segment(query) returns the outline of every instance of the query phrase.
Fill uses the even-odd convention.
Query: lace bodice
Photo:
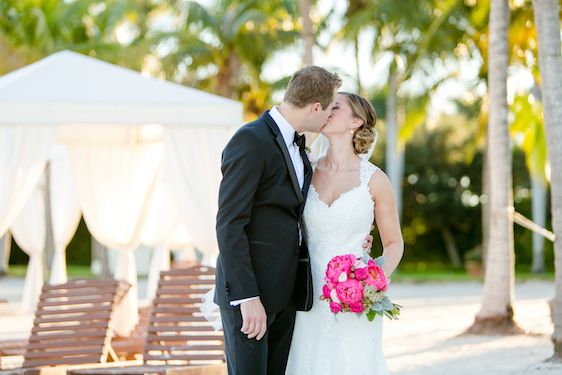
[[[370,232],[371,226],[374,221],[374,205],[369,188],[369,183],[372,175],[378,168],[369,162],[362,159],[360,166],[360,181],[359,185],[341,195],[329,206],[321,200],[319,195],[314,186],[311,184],[304,211],[304,219],[308,240],[313,275],[323,274],[323,270],[331,258],[336,255],[351,253],[361,256],[363,251],[362,245]]]

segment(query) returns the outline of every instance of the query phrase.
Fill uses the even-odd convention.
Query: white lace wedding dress
[[[382,334],[383,322],[380,316],[370,323],[364,315],[359,316],[351,313],[332,314],[327,303],[318,299],[322,293],[326,265],[333,256],[351,253],[361,256],[363,252],[362,246],[374,220],[374,206],[368,184],[377,167],[363,159],[360,166],[360,185],[341,195],[329,206],[321,200],[314,186],[310,187],[304,211],[304,219],[308,237],[313,279],[314,301],[312,309],[308,312],[297,312],[296,320],[286,375],[350,375],[354,374],[383,375],[389,374],[385,361],[382,346]]]

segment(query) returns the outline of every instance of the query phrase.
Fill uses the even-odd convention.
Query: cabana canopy
[[[58,125],[67,123],[76,124],[112,124],[139,125],[155,123],[161,125],[204,125],[232,127],[234,121],[242,119],[242,107],[240,103],[178,84],[147,77],[131,70],[70,51],[62,51],[4,76],[0,78],[0,124],[47,124]]]
[[[233,131],[242,124],[242,105],[235,101],[169,82],[147,77],[130,70],[69,51],[62,51],[0,78],[0,237],[9,229],[20,246],[30,257],[23,298],[25,310],[33,309],[43,281],[41,260],[45,239],[45,215],[42,177],[48,161],[50,166],[50,182],[51,218],[56,249],[51,278],[52,284],[66,281],[64,251],[72,236],[82,214],[91,234],[105,246],[121,251],[114,277],[126,279],[132,286],[117,320],[121,335],[127,335],[137,320],[136,273],[133,251],[141,242],[158,248],[159,257],[169,257],[169,252],[163,251],[178,241],[176,233],[185,232],[184,240],[195,246],[211,259],[216,255],[217,247],[214,229],[220,173],[220,154]],[[165,258],[156,261],[166,267]]]

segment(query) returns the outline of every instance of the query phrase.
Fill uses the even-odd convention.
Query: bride
[[[351,253],[362,256],[362,244],[374,221],[378,227],[383,247],[383,254],[386,260],[383,268],[388,277],[395,270],[403,254],[403,243],[398,216],[390,183],[384,172],[358,155],[368,152],[375,139],[375,111],[369,102],[361,96],[348,93],[338,93],[331,118],[322,130],[329,143],[326,155],[316,163],[304,211],[304,218],[310,255],[315,303],[309,312],[297,312],[286,375],[324,374],[366,374],[375,375],[388,374],[382,347],[382,317],[378,316],[371,323],[364,315],[358,316],[352,313],[331,314],[328,304],[320,301],[326,265],[333,256]]]

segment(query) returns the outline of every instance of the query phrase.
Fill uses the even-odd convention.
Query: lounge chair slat
[[[220,344],[210,345],[211,344],[199,345],[173,345],[173,351],[179,351],[202,350],[224,350],[224,344]],[[155,350],[162,351],[170,351],[170,345],[164,345],[152,344],[150,345],[146,345],[145,348],[146,352]]]
[[[26,358],[33,359],[42,358],[63,357],[81,355],[96,355],[101,356],[104,352],[99,348],[75,349],[66,348],[65,350],[51,350],[31,351],[26,352]]]
[[[107,298],[93,298],[86,301],[82,300],[58,301],[40,301],[37,306],[41,308],[43,307],[60,306],[76,305],[95,304],[93,305],[102,304],[111,304],[113,301]]]
[[[77,364],[99,363],[101,360],[101,356],[88,356],[66,357],[62,357],[57,359],[41,360],[29,360],[24,361],[23,367],[39,367],[56,365]]]
[[[29,342],[43,342],[49,340],[62,340],[68,338],[72,339],[75,338],[80,339],[87,338],[106,337],[106,331],[98,330],[100,329],[96,329],[89,332],[80,332],[80,337],[77,338],[75,332],[59,333],[40,334],[34,335],[30,337]]]
[[[195,306],[178,306],[174,307],[174,306],[169,307],[165,306],[154,306],[152,312],[153,315],[166,314],[171,314],[186,315],[190,314],[194,312],[200,312],[199,307]]]
[[[182,298],[174,298],[158,297],[153,300],[154,305],[169,304],[200,304],[202,299],[198,298],[188,298],[190,297]]]
[[[146,341],[147,343],[154,342],[175,342],[198,341],[207,341],[224,340],[224,337],[221,335],[213,335],[215,336],[207,335],[169,335],[165,336],[150,334],[148,334]]]
[[[224,360],[224,353],[211,354],[203,353],[195,353],[187,355],[174,355],[174,360],[183,360],[187,361],[198,360],[215,360],[220,361]],[[144,361],[154,361],[152,360],[161,361],[169,361],[169,355],[147,355]]]
[[[53,318],[54,317],[48,318],[39,318],[35,319],[34,324],[41,324],[63,322],[73,322],[78,321],[83,323],[81,324],[87,324],[87,322],[91,322],[101,320],[107,320],[110,316],[110,312],[106,313],[91,314],[76,316],[77,315],[62,317],[58,316]]]
[[[206,318],[202,316],[197,316],[189,315],[183,316],[179,315],[181,316],[167,316],[165,317],[159,316],[151,318],[150,323],[171,323],[192,322],[207,322]]]
[[[108,321],[104,322],[99,322],[90,324],[86,326],[81,325],[79,321],[75,322],[79,324],[71,325],[70,324],[63,326],[34,326],[32,329],[32,334],[34,333],[50,331],[72,331],[76,333],[83,331],[90,331],[94,328],[99,329],[103,329],[107,328],[109,323]]]
[[[156,332],[199,332],[203,331],[204,332],[213,331],[212,325],[208,324],[210,325],[200,326],[190,325],[184,326],[174,325],[176,326],[161,325],[157,326],[151,325],[147,331],[151,333]]]
[[[32,343],[30,343],[26,346],[27,350],[46,349],[51,349],[61,347],[68,347],[70,343],[74,348],[81,347],[96,346],[103,345],[106,336],[100,336],[96,338],[88,338],[87,340],[75,341],[77,340],[69,341],[68,339],[58,340],[41,341]]]

